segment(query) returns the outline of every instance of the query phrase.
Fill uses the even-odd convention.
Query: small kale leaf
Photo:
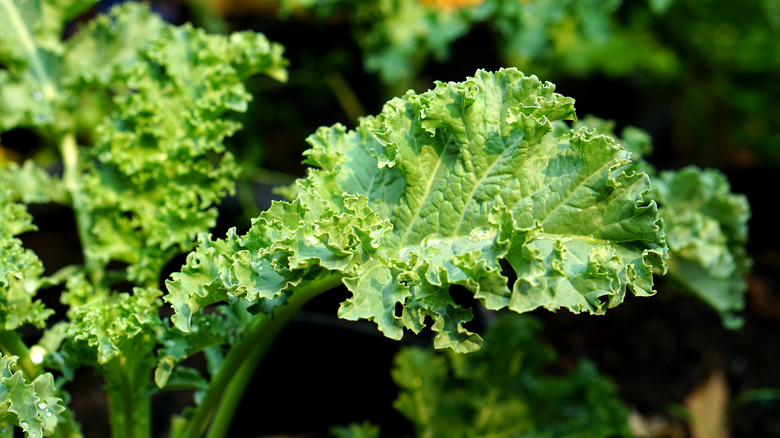
[[[744,320],[736,313],[744,308],[747,285],[744,276],[752,264],[745,247],[748,237],[748,222],[751,212],[747,198],[743,195],[732,193],[730,185],[725,175],[714,169],[702,169],[690,166],[677,171],[664,171],[653,179],[653,196],[662,207],[662,214],[666,223],[670,257],[668,262],[670,279],[717,311],[726,328],[739,328]]]
[[[744,195],[733,193],[726,175],[715,169],[706,169],[690,166],[677,170],[658,171],[643,158],[652,152],[652,143],[649,135],[640,129],[626,125],[618,138],[614,133],[614,122],[587,115],[582,121],[578,121],[574,126],[586,126],[615,137],[618,143],[632,154],[632,169],[644,171],[651,176],[653,189],[650,195],[659,205],[664,222],[669,249],[668,272],[666,277],[672,285],[695,296],[718,313],[724,326],[733,329],[741,327],[743,320],[737,313],[744,308],[747,284],[744,278],[752,263],[746,248],[748,237],[748,222],[751,216],[751,212],[748,200]]]
[[[46,319],[53,314],[52,310],[46,308],[40,300],[34,299],[35,295],[42,283],[43,265],[34,252],[23,247],[21,241],[15,236],[24,232],[37,229],[31,222],[31,218],[24,205],[10,201],[10,191],[0,185],[0,331],[7,330],[14,330],[26,324],[31,324],[41,328],[45,326]]]
[[[5,422],[20,427],[25,433],[28,438],[38,438],[51,435],[55,430],[61,413],[65,410],[62,400],[55,396],[56,390],[53,375],[49,373],[42,374],[35,378],[32,382],[28,382],[20,370],[14,371],[18,357],[0,354],[0,422]]]

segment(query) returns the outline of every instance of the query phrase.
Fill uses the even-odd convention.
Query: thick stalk
[[[110,422],[113,438],[142,438],[151,436],[151,399],[143,394],[143,390],[148,386],[143,376],[139,376],[133,369],[128,369],[126,358],[119,356],[114,363],[106,364],[103,368],[107,385],[106,390],[109,402]]]
[[[77,230],[83,253],[85,268],[93,286],[97,289],[101,289],[103,271],[99,261],[90,255],[88,249],[91,245],[91,219],[87,210],[84,194],[82,190],[82,177],[80,168],[78,147],[74,133],[70,132],[63,136],[60,146],[60,151],[63,162],[63,182],[71,198],[71,205],[76,217]]]
[[[245,331],[242,340],[231,348],[219,370],[212,380],[206,393],[180,438],[198,438],[204,433],[213,417],[212,431],[208,434],[209,438],[216,438],[224,436],[243,393],[257,365],[262,359],[280,332],[305,303],[318,295],[339,285],[341,281],[341,275],[331,274],[312,281],[296,289],[286,304],[275,311],[273,316],[258,315]]]

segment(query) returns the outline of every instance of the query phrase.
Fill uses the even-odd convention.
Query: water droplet
[[[46,402],[39,402],[37,405],[38,408],[42,410],[46,409],[48,406]]]
[[[42,101],[43,99],[43,94],[41,91],[37,91],[33,93],[33,99],[38,102]]]
[[[52,410],[47,408],[45,411],[45,415],[48,417],[52,417],[53,415],[53,414]]]

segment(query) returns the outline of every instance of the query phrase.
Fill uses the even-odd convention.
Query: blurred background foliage
[[[780,134],[774,122],[780,119],[780,5],[776,0],[745,0],[738,2],[715,0],[412,0],[194,0],[186,6],[191,18],[214,30],[231,30],[253,26],[286,46],[301,75],[307,70],[329,85],[345,112],[352,118],[411,88],[421,91],[430,87],[432,80],[457,80],[481,67],[512,66],[558,84],[600,82],[590,93],[601,97],[610,114],[597,113],[600,117],[634,116],[625,122],[653,129],[652,123],[669,125],[663,139],[673,161],[717,166],[780,164]],[[367,84],[377,89],[373,96],[353,95]],[[331,44],[335,36],[351,39],[348,44]],[[364,70],[369,76],[356,83],[355,71]],[[292,50],[299,44],[310,50]],[[624,99],[608,101],[616,94]]]

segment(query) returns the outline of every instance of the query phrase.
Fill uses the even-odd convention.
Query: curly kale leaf
[[[231,154],[225,150],[223,141],[242,127],[230,114],[245,111],[251,96],[243,84],[248,77],[260,72],[284,81],[286,72],[281,46],[269,42],[263,35],[250,32],[235,33],[229,36],[211,35],[187,25],[177,27],[166,24],[143,5],[125,4],[94,20],[67,43],[68,54],[64,57],[65,81],[73,94],[84,97],[102,95],[110,105],[97,110],[107,113],[93,132],[94,147],[87,151],[93,165],[87,167],[83,185],[91,218],[93,245],[86,250],[104,262],[114,260],[130,263],[130,278],[144,285],[156,283],[160,270],[174,254],[190,248],[196,234],[214,226],[217,214],[215,206],[227,193],[232,193],[239,168]]]
[[[419,95],[411,92],[387,103],[379,116],[364,118],[353,132],[339,125],[321,129],[309,138],[308,164],[313,165],[307,177],[297,182],[298,197],[288,203],[278,203],[257,218],[246,235],[214,240],[204,236],[182,270],[168,281],[167,299],[175,309],[174,323],[186,332],[192,314],[209,303],[243,298],[270,312],[300,285],[323,276],[342,278],[352,295],[339,309],[340,318],[373,320],[387,337],[399,340],[405,327],[417,333],[431,320],[437,347],[468,351],[479,348],[481,338],[463,327],[472,317],[471,310],[457,305],[449,294],[449,285],[463,285],[489,308],[525,312],[541,307],[599,314],[623,301],[627,288],[637,295],[652,295],[652,270],[665,271],[666,248],[656,204],[646,196],[650,188],[646,174],[623,171],[630,155],[607,137],[585,129],[555,134],[552,121],[574,118],[573,100],[554,93],[554,86],[510,68],[493,73],[481,72],[461,83],[438,83],[435,89]],[[518,277],[511,288],[500,266],[505,259]]]

